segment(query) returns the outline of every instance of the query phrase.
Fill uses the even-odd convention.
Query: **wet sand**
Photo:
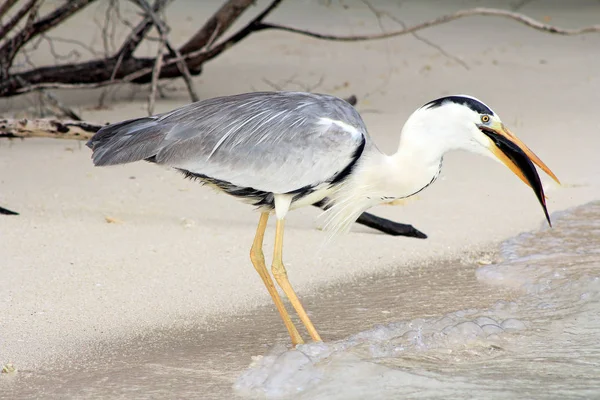
[[[4,386],[11,398],[46,397],[95,398],[116,398],[124,395],[169,397],[175,394],[179,398],[231,398],[237,395],[232,386],[240,371],[249,365],[252,358],[289,345],[289,338],[284,330],[274,307],[268,304],[227,318],[212,318],[208,323],[151,330],[130,338],[98,343],[89,343],[79,348],[79,353],[56,362],[53,369],[44,369],[42,374],[34,370],[22,370],[12,383]],[[348,335],[397,321],[424,318],[441,317],[451,309],[468,309],[491,306],[500,299],[507,301],[518,295],[519,291],[500,288],[478,282],[474,272],[478,265],[462,263],[458,260],[451,260],[431,266],[419,266],[404,270],[365,276],[355,280],[318,288],[320,293],[303,297],[305,305],[311,312],[313,320],[327,342],[345,340]],[[489,254],[483,254],[477,259],[489,261],[493,259]]]
[[[130,380],[139,377],[135,396],[152,397],[152,385],[141,371],[155,368],[181,396],[205,383],[218,398],[221,389],[228,393],[235,378],[250,362],[249,356],[263,354],[273,343],[287,343],[285,331],[247,257],[258,216],[249,207],[187,180],[170,170],[143,164],[104,169],[92,168],[89,150],[78,142],[44,140],[0,141],[0,205],[19,211],[21,216],[0,218],[0,253],[3,275],[0,281],[0,301],[5,311],[0,326],[0,363],[12,362],[21,372],[15,377],[0,379],[18,398],[45,391],[58,397],[85,397],[85,388],[114,383],[114,397],[125,394]],[[543,176],[551,212],[600,198],[597,158],[600,124],[592,116],[600,98],[600,61],[596,55],[600,36],[558,37],[536,32],[506,20],[475,18],[458,21],[421,33],[467,63],[469,70],[413,37],[366,43],[328,43],[279,32],[261,32],[207,65],[203,74],[195,80],[203,97],[270,88],[264,78],[281,85],[282,89],[295,90],[323,81],[314,91],[359,96],[358,107],[379,147],[391,153],[395,149],[402,124],[413,110],[433,98],[452,93],[467,93],[479,97],[498,112],[504,120],[563,180],[560,188]],[[427,241],[388,237],[360,227],[323,248],[324,233],[316,229],[318,210],[307,208],[292,213],[287,224],[285,257],[290,276],[326,339],[333,340],[364,329],[374,323],[451,311],[506,298],[506,291],[478,286],[473,290],[486,296],[469,296],[474,274],[473,262],[481,252],[495,253],[499,241],[543,225],[543,215],[531,191],[502,166],[471,154],[448,154],[440,180],[404,207],[376,207],[374,213],[414,225],[429,235]],[[377,21],[355,3],[346,11],[313,3],[284,3],[271,20],[316,30],[350,33],[378,31]],[[99,91],[57,92],[65,103],[73,104],[85,119],[112,122],[145,114],[147,88],[120,89],[109,109],[94,109]],[[567,7],[541,1],[528,3],[521,11],[540,19],[550,15],[553,24],[570,27],[592,24],[600,6],[590,0]],[[386,8],[412,23],[472,5],[467,1],[454,3],[410,3]],[[173,38],[185,38],[202,20],[201,14],[188,17],[191,1],[173,5],[168,18],[185,22],[174,26]],[[169,98],[156,103],[158,113],[188,102],[181,83],[170,84]],[[389,285],[411,283],[430,304],[400,298]],[[2,114],[19,113],[27,101],[15,98],[0,104]],[[196,367],[169,382],[168,366],[185,369],[192,361]],[[105,365],[132,373],[110,374]],[[439,283],[418,285],[422,276]],[[207,12],[217,7],[219,2],[206,2]],[[389,280],[381,277],[382,271],[395,276]],[[272,246],[271,230],[264,246]],[[355,293],[355,305],[345,298]],[[93,8],[94,15],[102,15],[102,8]],[[453,287],[440,287],[452,278]],[[121,222],[107,224],[106,216]]]

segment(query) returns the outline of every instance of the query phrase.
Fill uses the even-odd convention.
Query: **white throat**
[[[373,148],[367,149],[356,166],[355,173],[340,187],[335,190],[330,197],[334,205],[327,213],[326,227],[336,231],[347,231],[350,226],[362,212],[373,206],[412,196],[429,186],[439,175],[444,154],[451,150],[458,149],[473,150],[479,145],[472,141],[472,129],[477,129],[473,122],[478,116],[471,110],[459,104],[449,104],[432,109],[423,107],[412,114],[403,127],[397,152],[388,156]]]

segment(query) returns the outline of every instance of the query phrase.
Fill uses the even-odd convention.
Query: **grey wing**
[[[285,193],[334,180],[358,159],[368,140],[366,129],[360,116],[353,107],[343,100],[332,96],[289,92],[259,92],[204,100],[161,115],[122,122],[102,128],[87,144],[94,150],[93,159],[96,165],[107,165],[131,162],[146,159],[239,186],[268,192]]]

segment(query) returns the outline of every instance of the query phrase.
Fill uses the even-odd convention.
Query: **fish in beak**
[[[489,148],[496,157],[503,163],[525,183],[532,188],[538,199],[542,207],[549,225],[551,226],[551,221],[547,210],[545,194],[538,174],[534,164],[540,168],[560,185],[560,182],[554,173],[519,139],[515,136],[501,123],[497,123],[489,126],[479,125],[480,130],[489,138],[491,142]]]

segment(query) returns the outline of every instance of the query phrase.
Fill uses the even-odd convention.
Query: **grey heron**
[[[491,157],[503,163],[534,191],[550,225],[542,184],[534,164],[559,183],[553,172],[520,140],[505,127],[498,115],[482,102],[471,96],[461,95],[443,97],[432,101],[419,108],[409,117],[401,131],[398,149],[392,156],[382,153],[371,139],[359,112],[342,99],[330,95],[293,92],[256,92],[202,100],[162,114],[134,119],[107,126],[98,131],[87,144],[93,151],[93,163],[99,167],[143,160],[170,166],[217,189],[253,205],[261,212],[250,254],[251,261],[267,288],[289,333],[293,346],[304,341],[294,325],[267,269],[263,253],[263,239],[270,213],[276,214],[276,232],[271,272],[314,341],[322,340],[290,284],[282,259],[285,216],[291,209],[326,201],[325,227],[335,232],[346,231],[361,213],[373,206],[412,196],[429,186],[439,175],[444,154],[452,150],[461,149]]]

